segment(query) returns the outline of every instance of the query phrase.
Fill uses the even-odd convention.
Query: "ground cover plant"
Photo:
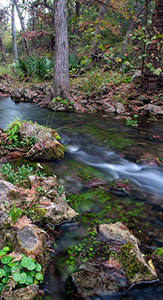
[[[10,146],[12,147],[23,148],[27,151],[36,143],[36,139],[35,135],[29,138],[26,137],[22,140],[19,135],[19,130],[23,122],[20,118],[16,117],[10,124],[8,124],[7,128],[5,131],[5,132],[7,135],[7,136],[6,140],[11,143],[7,146],[10,147]]]
[[[20,186],[28,186],[29,184],[28,180],[28,176],[33,175],[33,174],[37,176],[43,176],[45,175],[36,165],[35,170],[32,166],[26,165],[22,165],[20,168],[19,166],[15,169],[12,167],[10,163],[5,164],[1,165],[0,170],[5,178],[5,179],[13,184],[17,184]]]
[[[2,296],[5,290],[11,291],[16,288],[21,288],[30,285],[34,283],[37,284],[43,281],[43,276],[41,272],[42,268],[40,264],[35,262],[36,261],[32,258],[28,257],[23,254],[14,252],[11,253],[9,247],[4,247],[4,248],[0,250],[0,292]]]

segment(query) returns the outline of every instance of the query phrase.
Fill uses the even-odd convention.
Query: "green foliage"
[[[59,96],[56,97],[51,101],[55,103],[60,102],[62,104],[68,105],[66,104],[68,104],[68,100],[64,99],[63,99]]]
[[[65,193],[65,187],[62,185],[56,185],[55,188],[60,196],[64,193]]]
[[[19,136],[19,128],[21,127],[22,121],[21,122],[20,118],[16,117],[18,118],[14,119],[7,127],[9,128],[6,131],[6,132],[8,135],[7,140],[15,142],[18,140]]]
[[[44,56],[43,57],[37,56],[29,56],[24,60],[18,59],[14,64],[15,71],[18,76],[23,79],[23,78],[28,76],[43,79],[47,78],[52,76],[53,69],[54,67],[54,63]]]
[[[160,255],[158,256],[163,256],[163,247],[159,247],[161,248],[157,248],[157,251],[156,249],[155,254]]]
[[[29,137],[31,138],[24,137],[24,140],[21,140],[19,136],[19,129],[21,126],[23,122],[20,118],[16,117],[7,127],[9,127],[4,131],[7,133],[8,137],[7,136],[6,140],[11,141],[11,146],[14,147],[23,148],[21,147],[26,148],[27,151],[36,143],[35,136]]]
[[[69,73],[71,74],[80,72],[81,68],[82,70],[88,68],[89,65],[91,61],[91,59],[88,59],[88,57],[84,55],[79,58],[78,57],[75,52],[73,52],[69,54]]]
[[[103,80],[102,76],[100,72],[92,72],[86,75],[88,76],[81,80],[81,82],[79,88],[80,90],[86,92],[84,93],[89,93],[94,92],[98,90],[98,87],[100,87],[103,81]]]
[[[137,126],[137,122],[136,118],[138,118],[138,115],[134,115],[134,119],[131,119],[131,117],[127,117],[126,120],[126,125],[129,126]]]
[[[14,170],[10,164],[8,163],[6,164],[1,165],[0,170],[5,177],[7,181],[11,182],[13,184],[18,184],[21,186],[26,186],[26,182],[28,181],[28,176],[35,174],[35,175],[39,176],[43,176],[45,175],[41,173],[41,171],[36,169],[36,171],[35,172],[32,166],[31,167],[27,165],[22,165],[22,166],[17,168],[17,170]]]
[[[8,217],[12,219],[11,225],[13,225],[18,219],[21,215],[21,209],[16,207],[16,205],[14,205],[14,207],[10,209],[9,214],[8,212]]]
[[[1,280],[0,285],[0,293],[2,293],[5,289],[9,289],[10,288],[11,290],[16,288],[23,287],[30,285],[34,283],[37,284],[43,280],[43,276],[41,272],[42,268],[40,264],[36,263],[35,263],[34,259],[33,259],[22,254],[18,255],[17,257],[13,255],[7,254],[10,250],[8,247],[4,247],[4,248],[0,250],[0,262],[1,260],[0,276]],[[16,261],[14,261],[14,258],[16,258]]]

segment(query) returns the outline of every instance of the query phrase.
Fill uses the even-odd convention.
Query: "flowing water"
[[[87,236],[90,230],[96,222],[111,223],[109,222],[121,221],[131,229],[141,242],[140,249],[146,254],[150,254],[159,247],[163,247],[163,168],[149,165],[140,165],[135,162],[142,157],[156,157],[163,158],[163,124],[162,120],[155,122],[149,122],[143,117],[139,119],[139,127],[133,127],[125,126],[125,120],[115,119],[105,115],[100,114],[92,115],[84,115],[69,113],[61,113],[39,108],[33,104],[27,103],[14,103],[9,97],[1,97],[0,102],[0,127],[5,129],[15,116],[24,119],[29,119],[57,130],[61,137],[61,141],[65,146],[66,151],[64,159],[60,161],[45,163],[48,169],[51,174],[55,173],[61,185],[65,187],[67,199],[74,209],[79,212],[80,218],[75,221],[56,226],[55,227],[60,233],[53,244],[54,254],[43,284],[45,295],[42,299],[73,299],[70,295],[66,293],[66,281],[68,277],[77,267],[78,263],[71,260],[68,254],[68,250],[75,249],[80,253],[83,243]],[[92,300],[97,300],[101,299],[108,300],[120,300],[163,299],[163,285],[159,281],[149,285],[140,285],[124,292],[101,298],[96,296],[92,297]],[[135,194],[130,197],[122,193],[118,194],[106,189],[90,189],[86,183],[98,180],[110,186],[115,179],[129,179],[136,187]]]

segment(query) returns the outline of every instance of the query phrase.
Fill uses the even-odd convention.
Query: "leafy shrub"
[[[18,140],[19,136],[18,137],[19,132],[19,128],[21,127],[22,122],[18,117],[12,121],[7,127],[8,127],[6,131],[6,132],[8,135],[7,140],[15,142]]]
[[[81,80],[81,83],[79,89],[80,87],[80,90],[85,92],[87,93],[91,92],[90,93],[97,90],[98,87],[100,87],[103,81],[102,74],[101,76],[100,72],[94,73],[96,72],[91,72],[93,73],[87,74],[89,75],[85,78]]]
[[[20,59],[16,60],[14,64],[15,71],[18,76],[22,78],[29,76],[34,77],[38,77],[39,79],[43,79],[46,77],[51,77],[53,71],[54,65],[54,63],[44,56],[43,57],[35,56],[28,56],[24,61]]]
[[[1,261],[0,276],[1,280],[0,285],[0,293],[1,293],[6,289],[13,289],[30,285],[34,283],[37,284],[43,280],[43,276],[41,272],[42,268],[42,267],[39,263],[35,263],[34,259],[33,259],[22,254],[11,253],[7,254],[10,250],[9,247],[4,247],[4,248],[0,250],[0,263]]]
[[[0,170],[2,173],[4,177],[5,175],[6,181],[12,182],[10,183],[14,184],[19,183],[20,186],[23,186],[28,180],[28,176],[35,174],[35,175],[40,176],[44,176],[44,174],[42,174],[40,170],[38,170],[34,171],[33,167],[27,166],[29,165],[24,165],[20,167],[17,168],[17,170],[16,172],[8,162],[7,164],[5,164],[1,165]]]
[[[7,133],[8,137],[7,136],[6,140],[11,141],[11,146],[14,147],[22,148],[22,147],[26,148],[27,151],[36,143],[35,136],[29,137],[31,138],[24,137],[24,140],[21,140],[19,136],[19,129],[21,126],[23,121],[22,121],[17,117],[6,127],[8,127],[5,132]]]

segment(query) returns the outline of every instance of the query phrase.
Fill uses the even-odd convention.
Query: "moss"
[[[8,197],[10,200],[16,200],[20,199],[20,195],[19,192],[12,190],[10,192],[9,190]]]
[[[58,145],[57,143],[55,149],[48,149],[48,150],[43,157],[43,159],[50,160],[62,159],[64,156],[64,146],[62,144],[58,143]]]
[[[160,255],[158,256],[163,256],[163,247],[159,247],[161,248],[157,248],[157,251],[156,249],[155,254]]]
[[[133,141],[132,140],[128,138],[128,134],[123,132],[119,132],[115,129],[111,130],[98,128],[97,127],[85,126],[85,127],[77,129],[77,131],[88,134],[90,134],[95,137],[99,138],[101,141],[105,141],[105,143],[111,146],[119,149],[123,149],[124,147],[128,147],[132,145],[133,143]]]
[[[57,132],[53,132],[53,134],[52,134],[57,141],[60,141],[60,137],[58,133]]]
[[[45,216],[47,211],[44,209],[37,206],[35,206],[30,214],[29,214],[32,219],[35,220],[41,221],[44,219],[44,215]]]
[[[145,278],[149,273],[149,269],[138,260],[137,256],[134,251],[134,247],[131,242],[128,242],[120,248],[120,252],[119,259],[121,264],[122,264],[127,276],[130,278],[128,279],[133,279],[134,275],[138,273],[143,274]]]

